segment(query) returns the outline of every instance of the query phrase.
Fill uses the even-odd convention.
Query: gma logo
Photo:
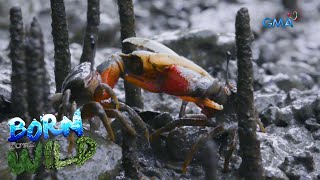
[[[285,28],[288,26],[292,27],[292,28],[294,27],[293,24],[292,20],[289,18],[287,18],[285,22],[284,22],[282,18],[278,18],[280,19],[278,21],[275,17],[274,19],[269,18],[265,18],[262,22],[263,26],[266,28],[271,28],[278,27],[276,28],[280,27]]]

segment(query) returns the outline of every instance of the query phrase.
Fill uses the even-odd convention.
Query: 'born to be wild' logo
[[[50,113],[40,117],[40,122],[34,119],[28,127],[28,128],[25,127],[25,123],[21,118],[17,117],[11,119],[7,122],[10,128],[10,136],[8,139],[9,142],[16,142],[26,136],[32,142],[37,142],[38,143],[35,145],[32,143],[15,143],[11,144],[12,149],[8,154],[8,164],[10,171],[17,175],[25,172],[34,174],[41,165],[42,159],[44,159],[43,164],[47,170],[58,169],[70,165],[75,164],[79,166],[83,165],[88,159],[92,158],[96,151],[97,145],[95,141],[88,137],[83,137],[83,130],[80,109],[79,109],[74,113],[72,121],[64,116],[59,128],[56,128],[56,117]],[[55,136],[63,134],[66,138],[70,133],[71,130],[79,137],[76,142],[76,149],[77,153],[75,157],[62,160],[60,158],[60,144],[56,141],[52,140],[48,140],[49,136],[49,132]],[[33,161],[30,156],[28,148],[35,147]],[[46,142],[39,142],[38,141],[42,134]],[[44,158],[41,158],[43,154]]]

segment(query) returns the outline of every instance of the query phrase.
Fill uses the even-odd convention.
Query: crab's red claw
[[[156,93],[165,93],[171,95],[177,96],[185,101],[196,103],[203,111],[206,115],[211,115],[214,110],[223,110],[223,104],[224,101],[220,101],[219,91],[223,85],[222,83],[218,83],[218,79],[214,78],[205,70],[190,60],[178,55],[167,47],[154,41],[143,38],[130,38],[123,41],[128,42],[139,47],[142,47],[150,51],[142,51],[144,50],[135,51],[129,54],[120,54],[120,57],[124,64],[132,64],[139,68],[132,68],[132,71],[129,66],[126,68],[124,77],[125,81],[131,83],[148,91]],[[221,95],[230,95],[233,90],[226,88]],[[213,90],[210,95],[207,92],[211,86]],[[219,104],[212,100],[217,97],[216,101],[223,103]]]

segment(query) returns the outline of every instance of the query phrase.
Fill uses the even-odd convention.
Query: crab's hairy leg
[[[119,110],[119,102],[115,92],[113,90],[109,85],[104,83],[100,83],[95,90],[94,95],[94,99],[98,102],[103,101],[105,97],[104,93],[106,93],[111,97],[112,101],[115,105],[115,109]]]
[[[124,76],[124,80],[128,82],[144,89],[150,92],[156,93],[160,92],[160,89],[157,83],[154,82],[142,77],[137,77],[136,75],[130,74],[131,75],[126,75]]]
[[[229,137],[229,141],[230,141],[228,145],[228,149],[225,154],[224,170],[226,173],[229,169],[229,166],[230,160],[234,151],[236,148],[236,146],[237,128],[233,128],[227,131],[229,131],[230,132]]]
[[[188,102],[183,100],[181,106],[179,113],[179,118],[181,118],[185,116],[185,113]]]
[[[71,94],[71,90],[70,89],[66,89],[68,90],[64,91],[62,98],[60,107],[59,107],[57,119],[60,120],[62,120],[62,117],[66,114],[70,104],[69,103]]]
[[[199,138],[197,142],[193,145],[191,149],[188,153],[186,158],[182,166],[182,172],[186,172],[188,166],[192,160],[193,157],[195,153],[199,148],[200,147],[209,139],[211,139],[220,135],[225,131],[224,127],[221,125],[216,127],[207,134],[204,135]]]
[[[182,101],[182,102],[179,114],[179,118],[183,118],[181,117],[188,118],[194,118],[205,119],[203,120],[207,119],[207,116],[203,114],[187,114],[185,113],[186,107],[188,103],[187,101]]]
[[[149,141],[149,132],[146,124],[141,118],[132,108],[125,104],[120,102],[120,110],[123,111],[127,112],[130,115],[135,126],[138,126],[143,129],[144,133],[144,137]],[[101,104],[104,108],[107,111],[112,109],[112,105],[108,102],[106,101],[102,101]]]
[[[124,42],[128,42],[135,45],[139,47],[145,48],[154,52],[161,53],[165,53],[169,54],[178,55],[175,52],[166,46],[160,43],[153,40],[151,40],[146,38],[132,37],[131,37],[124,40],[122,41]]]
[[[71,131],[70,132],[70,133],[68,137],[69,144],[68,147],[68,154],[71,154],[72,152],[72,150],[75,145],[75,133]],[[70,119],[73,119],[74,113],[76,111],[77,107],[77,105],[75,101],[71,104],[71,108],[70,112],[71,114]]]
[[[150,139],[151,141],[158,138],[163,132],[168,132],[172,130],[177,127],[184,126],[200,126],[213,127],[216,125],[215,123],[210,121],[197,118],[180,118],[180,119],[173,121],[169,123],[152,134],[151,135]]]
[[[103,124],[106,129],[111,140],[114,141],[115,139],[115,137],[112,129],[110,123],[111,125],[111,122],[104,110],[104,109],[100,103],[93,101],[91,101],[89,102],[83,106],[81,113],[82,120],[83,119],[89,119],[96,115],[100,118],[103,123]]]
[[[204,137],[199,138],[197,142],[196,143],[192,145],[191,149],[188,153],[186,158],[182,166],[182,172],[185,173],[186,173],[188,165],[189,165],[192,160],[192,159],[194,155],[201,145],[203,145],[207,140],[208,139],[207,136],[202,136]]]
[[[132,118],[133,122],[141,128],[143,129],[145,138],[149,141],[149,132],[146,124],[141,118],[132,108],[127,105],[123,103],[120,103],[120,110],[123,111],[127,112]]]
[[[178,97],[184,100],[189,102],[193,102],[199,104],[201,104],[208,107],[218,110],[223,110],[223,105],[219,105],[219,104],[207,98],[202,99],[202,98],[193,97],[189,96],[180,96]]]
[[[110,115],[120,121],[120,122],[123,126],[124,128],[130,135],[135,136],[136,136],[137,133],[136,132],[134,128],[129,125],[131,124],[129,124],[127,119],[120,111],[113,109],[105,109],[106,113]]]

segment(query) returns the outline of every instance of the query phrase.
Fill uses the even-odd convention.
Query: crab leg
[[[103,124],[107,131],[111,140],[112,141],[116,140],[112,129],[110,124],[111,122],[107,115],[106,114],[103,107],[102,107],[100,103],[94,101],[90,101],[90,102],[84,105],[81,112],[82,119],[89,119],[96,115],[100,118],[103,123]]]
[[[236,148],[236,142],[237,132],[236,134],[237,128],[233,128],[229,130],[230,134],[229,135],[230,143],[228,145],[228,150],[227,150],[225,155],[224,170],[226,173],[229,169],[229,166],[230,160],[234,151]]]
[[[117,97],[115,93],[111,87],[107,84],[103,83],[100,83],[96,89],[95,90],[94,95],[94,99],[98,102],[103,101],[101,100],[106,99],[102,96],[104,96],[104,93],[106,93],[111,97],[112,101],[115,105],[115,109],[119,110],[119,102]]]
[[[187,169],[187,168],[192,160],[193,157],[195,153],[199,148],[200,147],[209,139],[211,139],[220,135],[225,131],[224,127],[221,125],[214,128],[214,129],[207,134],[199,138],[197,142],[193,145],[191,149],[187,155],[186,159],[183,164],[182,169],[183,172],[185,173]]]
[[[186,107],[188,103],[187,101],[182,101],[182,102],[179,114],[179,118],[189,118],[193,119],[194,118],[206,120],[207,118],[207,116],[203,114],[185,114]]]
[[[71,94],[71,90],[69,89],[68,89],[63,93],[62,97],[61,104],[59,107],[57,119],[60,120],[62,120],[62,118],[66,113],[68,109],[69,105],[69,102]]]
[[[119,120],[121,124],[122,124],[124,128],[130,135],[135,136],[136,136],[136,132],[134,128],[130,126],[127,120],[123,115],[122,113],[117,110],[113,109],[105,109],[106,112],[110,115],[114,117],[118,120]]]
[[[149,132],[147,127],[145,123],[135,111],[131,108],[125,104],[120,102],[120,110],[123,111],[127,112],[132,118],[134,125],[136,125],[143,129],[144,131],[144,135],[147,140],[149,140]],[[107,112],[108,112],[112,110],[112,105],[108,102],[104,101],[100,103]],[[121,112],[117,112],[117,114],[119,113]],[[128,123],[127,126],[129,126]],[[114,113],[116,112],[112,112]],[[112,114],[114,115],[116,114]],[[125,122],[127,122],[126,120]],[[130,129],[129,131],[131,131]],[[131,129],[131,126],[130,127]]]
[[[69,104],[71,93],[70,89],[67,90],[63,93],[65,94],[59,93],[57,93],[56,96],[53,97],[53,101],[56,102],[56,101],[61,102],[61,104],[58,111],[58,120],[61,120],[64,115],[66,115],[67,112],[69,108],[70,108],[70,112],[71,111],[69,115],[70,115],[72,120],[74,113],[76,110],[77,106],[75,102],[69,107],[71,105]],[[68,150],[68,154],[71,154],[73,148],[75,144],[75,139],[74,134],[72,131],[68,137],[68,143],[69,141]]]
[[[189,102],[193,102],[198,104],[202,104],[208,107],[218,110],[223,110],[223,105],[219,105],[219,104],[207,98],[204,99],[200,98],[192,97],[188,96],[180,96],[178,97],[184,100]]]
[[[173,121],[169,123],[152,134],[151,135],[150,139],[151,141],[158,138],[159,137],[161,133],[170,131],[177,127],[184,126],[199,126],[214,127],[216,124],[207,120],[205,120],[197,118],[180,118],[180,119]]]
[[[185,112],[188,102],[183,100],[181,106],[179,114],[179,118],[181,118],[185,116]]]
[[[74,132],[71,131],[69,136],[68,137],[69,144],[68,149],[68,154],[71,154],[72,152],[72,150],[75,145],[75,136]],[[71,115],[70,119],[73,119],[74,112],[76,111],[77,107],[77,106],[76,102],[73,102],[71,106]]]
[[[123,103],[120,103],[120,110],[127,112],[132,118],[133,122],[136,124],[144,130],[144,134],[145,138],[149,141],[149,132],[147,127],[146,124],[136,112],[131,108],[127,105]]]

